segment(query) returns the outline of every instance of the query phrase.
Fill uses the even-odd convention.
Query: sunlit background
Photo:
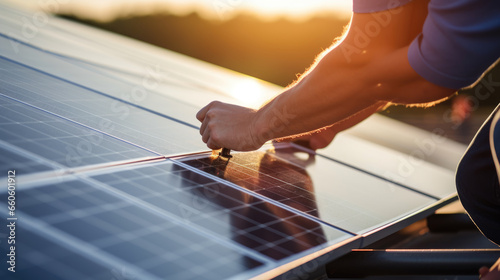
[[[278,17],[284,17],[294,20],[306,20],[319,14],[338,14],[349,15],[352,7],[352,1],[346,0],[236,0],[104,0],[54,0],[50,1],[28,0],[8,0],[29,7],[43,7],[55,12],[71,14],[88,19],[100,21],[109,21],[119,17],[127,17],[162,12],[169,13],[180,16],[195,12],[206,19],[219,20],[227,20],[243,12],[251,13],[263,19],[274,19]]]

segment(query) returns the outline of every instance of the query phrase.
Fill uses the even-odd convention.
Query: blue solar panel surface
[[[211,99],[235,101],[228,89],[235,83],[251,79],[162,50],[54,18],[32,38],[25,37],[22,21],[31,13],[0,4],[0,181],[9,182],[8,172],[15,170],[15,195],[4,188],[0,191],[0,213],[7,224],[15,220],[16,272],[0,268],[0,279],[234,279],[260,278],[302,276],[299,267],[311,261],[317,266],[369,243],[375,231],[387,235],[402,227],[402,220],[412,220],[454,197],[452,171],[441,169],[432,174],[441,184],[432,188],[425,184],[435,180],[419,181],[411,174],[405,177],[389,176],[371,163],[367,165],[362,156],[374,151],[389,158],[380,163],[396,173],[392,165],[402,155],[391,150],[387,152],[375,144],[358,142],[349,149],[361,149],[350,156],[330,150],[318,154],[291,144],[267,145],[259,151],[235,154],[230,161],[214,157],[201,141],[194,115],[198,108]],[[7,239],[13,231],[2,225],[0,232],[0,261],[6,265],[11,249]],[[8,207],[13,194],[16,202],[15,213],[10,213]],[[275,93],[275,87],[263,86],[267,91]],[[433,165],[423,162],[421,167],[432,169]]]
[[[404,186],[398,185],[390,181],[325,158],[315,157],[313,162],[308,162],[297,158],[294,154],[300,153],[311,159],[314,155],[296,148],[283,148],[270,152],[257,152],[234,155],[228,163],[222,162],[215,163],[209,158],[191,160],[186,163],[211,174],[215,175],[302,212],[306,213],[327,223],[358,234],[362,234],[391,220],[409,213],[437,201],[439,199]],[[351,188],[356,185],[356,189]]]

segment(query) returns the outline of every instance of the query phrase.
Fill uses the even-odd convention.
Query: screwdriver
[[[230,155],[231,150],[227,148],[222,148],[222,150],[223,151],[219,152],[219,156],[229,159],[232,158],[232,155]]]

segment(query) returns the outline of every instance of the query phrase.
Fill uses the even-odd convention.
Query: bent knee
[[[479,229],[485,236],[496,244],[500,244],[500,198],[498,198],[500,188],[498,178],[495,170],[488,170],[491,172],[485,172],[485,170],[478,170],[477,162],[475,162],[465,154],[457,169],[456,180],[456,186],[458,195],[461,202],[468,214]]]

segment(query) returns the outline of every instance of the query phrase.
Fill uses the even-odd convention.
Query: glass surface
[[[111,279],[116,274],[129,275],[130,279],[199,279],[226,279],[260,266],[263,262],[237,250],[185,223],[151,210],[152,205],[147,203],[148,208],[101,189],[91,182],[69,181],[68,182],[29,189],[18,193],[18,204],[23,206],[16,211],[19,218],[17,231],[19,243],[17,254],[19,264],[17,273],[18,279],[31,279],[38,275],[47,275],[46,279]],[[7,252],[7,242],[1,242],[0,247],[3,252]],[[6,195],[0,195],[1,201],[7,201]],[[6,205],[1,204],[2,208],[8,209]],[[53,240],[48,243],[45,239]]]
[[[233,158],[228,161],[217,157],[203,157],[181,160],[186,164],[279,202],[320,219],[330,224],[351,232],[360,234],[394,221],[406,215],[436,202],[434,198],[411,190],[401,186],[322,157],[315,156],[294,148],[276,148],[275,150],[244,153],[233,153]]]
[[[156,156],[155,154],[128,143],[58,117],[46,112],[12,100],[0,95],[0,133],[2,140],[21,149],[47,160],[55,162],[66,167],[76,167],[94,164]]]
[[[0,139],[0,177],[6,177],[9,170],[15,170],[18,175],[22,175],[32,173],[53,170],[55,167],[47,164],[39,160],[22,155],[18,151],[2,146],[2,142]]]
[[[324,149],[318,150],[317,153],[325,156],[388,179],[394,182],[402,184],[418,191],[426,193],[437,198],[444,198],[456,193],[455,180],[455,170],[456,166],[452,169],[445,168],[446,165],[439,165],[428,161],[429,158],[436,157],[441,153],[441,157],[447,158],[451,161],[452,156],[443,153],[441,145],[445,138],[430,134],[425,138],[419,135],[420,138],[415,137],[413,150],[408,154],[398,151],[394,148],[385,147],[375,142],[370,141],[345,133],[336,136],[335,140],[329,146]],[[400,142],[402,146],[404,142],[402,138]],[[408,130],[407,135],[414,131]],[[394,141],[400,141],[396,137]],[[454,149],[450,149],[450,154]]]
[[[16,238],[19,242],[16,245],[17,262],[15,274],[6,270],[9,263],[0,270],[0,279],[18,279],[22,280],[39,279],[63,280],[72,279],[94,279],[99,280],[122,279],[127,278],[112,278],[118,276],[127,276],[126,268],[108,268],[91,259],[87,258],[75,253],[59,242],[47,239],[19,225],[16,232]],[[7,242],[2,242],[0,245],[2,252],[9,252],[9,248]],[[0,258],[4,264],[8,261],[4,253]]]
[[[50,112],[80,123],[130,142],[163,155],[181,154],[206,150],[206,146],[202,141],[197,128],[193,125],[177,118],[184,108],[193,119],[195,109],[176,101],[169,104],[166,98],[163,105],[165,112],[169,112],[169,107],[173,107],[172,111],[177,115],[163,114],[142,108],[136,104],[147,100],[149,94],[146,89],[123,84],[116,80],[116,86],[120,93],[118,99],[105,92],[98,92],[91,89],[93,83],[102,83],[98,80],[88,81],[89,85],[79,85],[41,71],[37,71],[0,57],[0,80],[1,84],[0,93]],[[44,57],[47,62],[47,67],[50,67],[51,57]]]
[[[293,260],[307,254],[353,237],[349,234],[289,211],[252,195],[187,169],[169,160],[153,164],[143,164],[133,167],[118,167],[108,171],[99,170],[81,176],[79,180],[73,180],[34,187],[17,191],[17,216],[20,222],[17,231],[30,240],[19,247],[20,279],[29,279],[35,275],[51,275],[50,279],[71,279],[75,278],[104,279],[119,272],[140,279],[225,279],[235,276],[248,278],[283,264],[282,260]],[[1,211],[5,216],[7,207],[1,201],[7,201],[7,194],[0,194]],[[5,250],[7,243],[0,243],[0,249]],[[46,265],[53,260],[54,266]],[[47,246],[55,246],[50,251]]]
[[[113,187],[179,219],[186,223],[216,236],[240,245],[267,258],[278,260],[288,257],[319,245],[324,245],[329,241],[342,240],[351,236],[343,232],[318,223],[237,189],[218,182],[203,175],[184,168],[176,164],[169,163],[132,170],[96,176],[95,179]]]

